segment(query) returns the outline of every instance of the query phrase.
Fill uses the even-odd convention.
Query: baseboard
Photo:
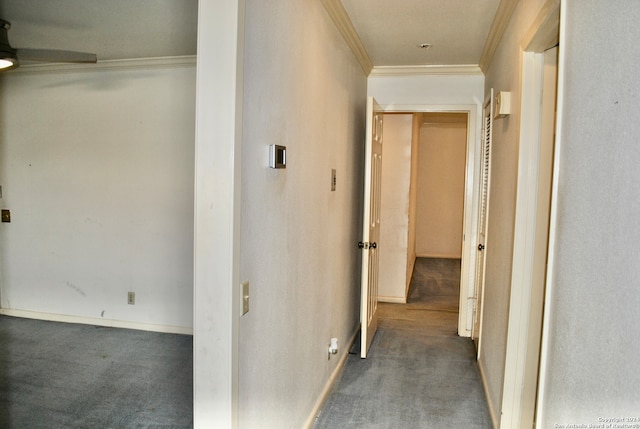
[[[477,362],[483,387],[492,423],[493,428],[496,429],[499,427],[496,412],[490,396],[486,379],[484,371],[480,360],[477,360]]]
[[[405,303],[407,302],[406,297],[388,296],[378,296],[378,300],[379,302],[392,303],[407,304]]]
[[[451,254],[417,254],[416,257],[419,258],[423,258],[442,259],[462,259],[461,255]]]
[[[305,422],[303,426],[304,429],[311,429],[328,397],[338,377],[343,369],[352,346],[358,335],[359,331],[359,325],[358,327],[348,343],[348,347],[344,348],[344,352],[326,384],[323,390],[315,403],[311,413]]]
[[[82,324],[109,327],[139,330],[154,332],[178,334],[189,335],[193,335],[193,329],[191,328],[166,325],[159,325],[146,323],[97,318],[93,318],[77,316],[38,312],[22,310],[8,309],[0,309],[0,315],[58,322]]]

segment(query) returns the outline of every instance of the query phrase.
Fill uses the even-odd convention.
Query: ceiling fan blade
[[[18,60],[61,63],[97,63],[97,58],[96,54],[82,52],[61,50],[41,49],[29,49],[17,48],[16,52]]]

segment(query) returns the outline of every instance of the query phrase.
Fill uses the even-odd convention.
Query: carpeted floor
[[[0,316],[0,429],[109,428],[191,428],[193,424],[192,336],[188,336],[42,321]]]
[[[470,339],[457,336],[458,301],[460,272],[460,260],[418,258],[416,263],[407,304],[379,304],[379,327],[367,359],[359,359],[359,350],[352,350],[341,375],[314,425],[314,429],[361,428],[491,428],[491,422],[475,356],[475,347]]]

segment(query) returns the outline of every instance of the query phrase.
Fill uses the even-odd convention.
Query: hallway
[[[367,359],[359,359],[359,350],[351,350],[344,369],[314,425],[314,429],[333,428],[443,428],[447,427],[490,428],[491,422],[475,356],[475,349],[471,339],[457,336],[460,260],[418,258],[414,270],[407,304],[379,303],[379,327]]]

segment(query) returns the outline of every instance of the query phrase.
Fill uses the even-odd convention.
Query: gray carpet
[[[0,428],[30,429],[43,428],[147,428],[180,429],[193,427],[193,406],[192,337],[188,336],[42,321],[0,316]]]
[[[360,359],[358,354],[349,355],[344,369],[314,425],[315,429],[332,428],[491,428],[491,422],[475,356],[475,349],[471,340],[457,336],[457,329],[460,265],[460,260],[418,258],[413,274],[408,304],[379,304],[379,327],[367,359]],[[354,349],[351,353],[360,353]]]

